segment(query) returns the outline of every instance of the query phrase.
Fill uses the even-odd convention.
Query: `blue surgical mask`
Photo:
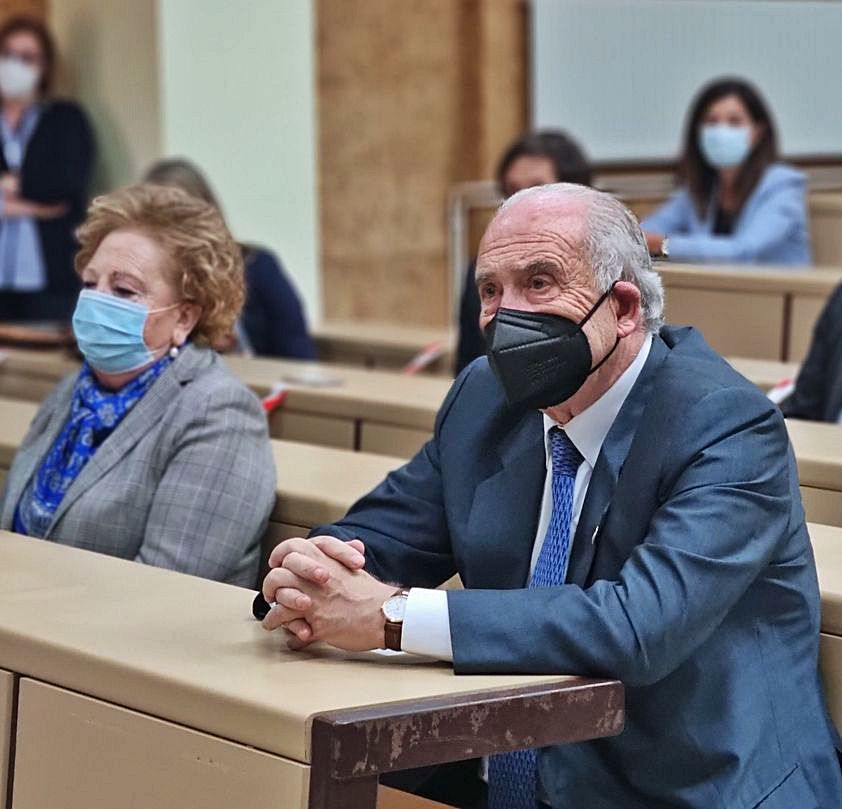
[[[751,148],[751,133],[748,127],[723,124],[703,125],[700,130],[698,143],[702,153],[707,161],[715,168],[731,168],[740,165],[748,155]]]
[[[150,311],[145,305],[93,290],[81,290],[72,321],[73,329],[79,349],[91,367],[104,373],[115,374],[127,373],[145,367],[155,360],[155,353],[162,349],[151,349],[145,344],[144,331],[148,315],[176,308],[179,304]]]

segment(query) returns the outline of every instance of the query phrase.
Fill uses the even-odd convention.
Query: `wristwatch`
[[[409,594],[409,589],[399,589],[382,604],[381,611],[385,619],[384,634],[385,648],[395,651],[401,651],[402,630],[407,601]]]

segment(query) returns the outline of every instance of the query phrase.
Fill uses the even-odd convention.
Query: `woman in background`
[[[0,511],[0,526],[22,534],[216,580],[253,587],[258,571],[260,539],[275,501],[275,470],[265,417],[258,399],[228,371],[210,346],[230,332],[244,299],[241,253],[216,209],[178,189],[147,185],[122,190],[95,200],[79,233],[80,249],[75,262],[83,284],[73,317],[73,332],[85,361],[80,371],[61,382],[39,409],[9,471]]]
[[[806,178],[801,172],[779,162],[775,126],[768,108],[757,90],[741,79],[717,80],[703,88],[693,103],[688,117],[680,174],[683,185],[663,206],[641,222],[652,256],[668,255],[672,260],[703,263],[710,262],[758,263],[774,265],[807,265],[812,260],[806,203]]]
[[[94,154],[94,139],[86,115],[75,102],[51,98],[56,56],[52,39],[44,24],[27,18],[13,18],[0,28],[0,206],[0,321],[69,321],[78,289],[78,278],[73,270],[74,230],[84,217]]]
[[[299,359],[314,359],[316,355],[313,343],[309,334],[302,304],[292,284],[275,256],[266,249],[251,245],[240,244],[245,267],[246,299],[242,314],[234,328],[239,350],[257,355]],[[173,159],[156,162],[147,172],[144,181],[160,185],[175,186],[221,210],[220,206],[207,180],[196,166],[184,159]]]
[[[497,168],[496,178],[500,192],[505,199],[522,189],[558,182],[567,182],[590,186],[592,182],[592,171],[584,152],[578,144],[564,132],[554,131],[542,131],[528,134],[511,144],[501,158]],[[475,281],[475,264],[472,260],[467,270],[460,303],[459,328],[455,371],[457,375],[475,359],[485,354],[486,346],[479,324],[481,309],[480,300]]]

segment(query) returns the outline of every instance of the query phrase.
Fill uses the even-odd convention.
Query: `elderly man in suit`
[[[291,539],[277,547],[262,592],[276,604],[264,621],[268,630],[284,626],[294,648],[318,639],[349,650],[389,646],[453,661],[455,672],[568,673],[616,677],[626,684],[627,721],[621,736],[575,745],[492,757],[488,769],[489,806],[516,809],[537,804],[588,809],[839,807],[842,803],[842,778],[817,671],[819,600],[814,563],[785,426],[778,410],[732,369],[690,328],[662,327],[662,290],[636,219],[617,200],[593,190],[561,184],[518,192],[503,205],[482,240],[476,271],[488,353],[460,374],[440,411],[432,440],[334,525],[318,528],[314,540]],[[465,590],[430,590],[458,570]]]

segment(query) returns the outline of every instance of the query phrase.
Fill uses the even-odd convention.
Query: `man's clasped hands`
[[[322,641],[351,652],[384,647],[384,617],[380,607],[397,590],[397,585],[383,583],[364,570],[365,548],[361,540],[343,541],[327,535],[310,539],[296,538],[285,540],[274,549],[269,560],[270,570],[263,582],[262,593],[267,602],[275,604],[263,620],[263,627],[270,631],[282,627],[288,635],[287,645],[290,649],[299,650],[316,641]]]

